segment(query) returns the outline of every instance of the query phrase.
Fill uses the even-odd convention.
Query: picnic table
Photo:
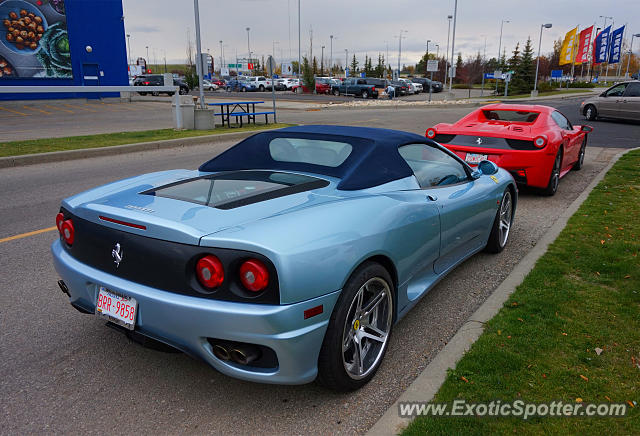
[[[265,101],[237,101],[239,102],[208,103],[209,106],[217,106],[221,108],[220,113],[214,113],[214,116],[221,116],[223,125],[226,123],[229,128],[231,118],[234,118],[237,124],[239,119],[241,128],[243,125],[243,117],[247,116],[247,123],[253,122],[255,124],[256,115],[265,115],[265,123],[268,123],[268,115],[275,115],[275,111],[266,111],[256,112],[255,107],[256,104],[263,104]]]

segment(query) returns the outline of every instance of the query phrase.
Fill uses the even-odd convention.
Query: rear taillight
[[[60,228],[60,232],[63,238],[67,244],[71,246],[73,244],[75,235],[73,223],[72,223],[71,219],[66,219],[68,220],[63,221]]]
[[[435,138],[436,134],[436,133],[435,129],[431,128],[430,128],[426,130],[426,137],[430,139],[431,139]]]
[[[62,225],[64,221],[64,214],[61,212],[56,215],[56,226],[59,232],[61,233],[62,231]]]
[[[244,287],[248,290],[254,292],[258,292],[263,290],[269,285],[269,273],[265,265],[260,261],[256,259],[250,259],[243,263],[240,268],[240,279]]]
[[[542,148],[546,146],[547,142],[547,137],[543,135],[536,137],[533,142],[535,147],[540,148]]]
[[[150,82],[146,81],[148,82],[144,82],[143,81],[144,85],[150,85]]]
[[[199,260],[196,265],[196,273],[198,280],[203,287],[210,289],[216,288],[224,282],[224,269],[222,264],[216,256],[210,255],[206,255]]]

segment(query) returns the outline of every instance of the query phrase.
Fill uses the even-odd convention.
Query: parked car
[[[157,74],[153,74],[149,75],[141,75],[136,78],[132,86],[164,86],[164,76]],[[187,84],[183,81],[179,79],[173,78],[173,86],[179,86],[179,92],[181,95],[185,95],[189,93],[190,89]],[[148,94],[148,92],[140,91],[137,93],[143,96]],[[157,96],[161,93],[157,91],[154,91],[150,93],[155,96]],[[163,92],[169,95],[173,95],[175,92]]]
[[[215,79],[211,81],[213,82],[212,83],[216,85],[220,88],[224,88],[226,84],[226,81],[223,79]]]
[[[391,84],[394,88],[396,97],[397,96],[403,96],[408,94],[409,93],[409,89],[406,83],[401,81],[391,81]]]
[[[489,160],[510,172],[518,184],[541,188],[546,195],[554,195],[557,190],[560,178],[566,175],[571,169],[580,170],[583,166],[588,134],[593,130],[590,126],[573,126],[565,116],[554,108],[540,105],[492,104],[477,109],[454,124],[441,123],[426,130],[426,136],[443,145],[463,159],[470,165],[475,165],[484,160]]]
[[[588,98],[581,103],[579,111],[587,120],[591,121],[600,118],[612,118],[634,120],[640,120],[640,81],[635,80],[616,84],[597,96]]]
[[[299,84],[299,79],[291,78],[282,78],[283,82],[287,90],[290,90],[295,86]]]
[[[361,97],[365,99],[370,98],[378,98],[378,92],[374,85],[369,85],[365,79],[361,78],[348,78],[338,85],[332,85],[331,90],[332,93],[337,96],[343,94],[347,94]]]
[[[452,269],[482,249],[495,254],[505,249],[515,214],[517,189],[509,173],[486,160],[474,170],[451,152],[423,136],[394,130],[341,126],[300,126],[259,133],[246,139],[193,170],[180,169],[152,173],[118,181],[64,199],[55,221],[60,234],[51,248],[60,288],[74,309],[92,315],[130,337],[152,344],[158,341],[199,358],[225,375],[251,381],[285,384],[309,383],[315,379],[337,391],[357,390],[372,379],[382,362],[395,324]],[[105,353],[101,358],[119,366],[119,353]],[[97,328],[89,322],[86,334],[89,341]],[[135,371],[148,369],[142,362]]]
[[[412,95],[417,93],[417,88],[413,83],[411,80],[404,78],[400,78],[397,80],[403,83],[407,86],[407,94]]]
[[[285,79],[275,79],[275,90],[278,91],[282,91],[287,90],[287,86],[285,84]]]
[[[263,92],[266,90],[271,90],[272,82],[271,84],[271,79],[267,78],[263,76],[254,76],[252,77],[247,77],[246,80],[249,83],[254,84],[254,85],[258,91]]]
[[[218,85],[206,79],[203,79],[203,89],[206,91],[214,91],[218,89]]]
[[[330,94],[331,88],[329,84],[316,81],[315,84],[315,90],[316,94]],[[306,84],[301,84],[293,86],[292,91],[296,93],[311,93],[311,90],[307,88]]]
[[[390,82],[386,79],[382,78],[371,78],[367,77],[365,78],[364,79],[367,85],[373,85],[378,92],[379,94],[384,92]]]
[[[249,82],[245,78],[241,77],[240,78],[232,79],[226,83],[225,88],[227,92],[234,91],[246,92],[251,91],[256,91],[257,89],[255,83]]]
[[[410,79],[415,83],[420,83],[422,86],[424,92],[429,92],[429,85],[431,82],[432,93],[442,92],[443,88],[442,82],[437,81],[433,80],[432,82],[429,78],[414,77]]]

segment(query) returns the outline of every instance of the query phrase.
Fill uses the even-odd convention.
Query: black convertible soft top
[[[413,171],[398,152],[398,146],[419,143],[436,145],[433,141],[416,134],[396,130],[361,127],[312,125],[285,128],[256,134],[244,140],[223,153],[200,166],[199,170],[205,172],[213,172],[239,170],[274,170],[307,172],[341,178],[338,189],[345,190],[365,189],[413,175]],[[290,138],[313,139],[349,143],[352,147],[352,152],[340,165],[333,167],[308,163],[277,161],[272,158],[269,148],[270,142],[277,138]]]

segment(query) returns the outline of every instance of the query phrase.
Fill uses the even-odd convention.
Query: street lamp
[[[401,42],[403,38],[402,34],[404,33],[402,32],[407,32],[408,34],[408,31],[404,30],[400,30],[400,33],[398,37],[399,39],[399,45],[398,64],[398,70],[397,68],[398,73],[397,73],[399,78],[400,73],[401,55]]]
[[[220,78],[222,78],[222,69],[224,64],[223,61],[223,40],[221,40],[219,41],[220,45]]]
[[[332,77],[332,47],[334,36],[335,35],[330,35],[330,53],[329,72],[329,76]]]
[[[448,22],[448,26],[447,43],[446,56],[445,69],[444,84],[446,85],[448,69],[449,65],[449,49],[450,33],[451,19],[453,18],[452,14],[447,16]]]
[[[531,97],[537,97],[538,93],[537,88],[537,84],[539,65],[540,56],[541,44],[543,30],[546,28],[548,29],[552,27],[552,23],[548,23],[546,24],[542,24],[540,29],[539,46],[537,58],[536,69],[536,71],[534,79],[534,88],[532,92],[531,93]]]
[[[498,65],[500,65],[501,53],[501,44],[503,32],[503,27],[504,23],[510,23],[510,21],[508,20],[501,20],[500,34],[499,43],[498,57],[497,58]],[[495,78],[496,82],[496,93],[497,95],[498,85],[498,80],[499,79]]]
[[[455,0],[454,5],[453,23],[452,40],[451,59],[452,65],[451,69],[455,72],[455,66],[454,68],[453,63],[455,48],[455,37],[457,17],[457,6],[458,0]],[[452,84],[453,74],[450,74],[449,83],[449,94],[453,93],[452,92]]]
[[[250,40],[250,27],[246,27],[247,35],[248,56],[248,64],[251,63],[251,59]],[[251,75],[253,75],[253,70],[252,73]]]
[[[146,50],[146,57],[145,61],[147,61],[148,63],[149,55],[149,46],[145,46]]]
[[[429,38],[426,42],[426,53],[425,70],[425,78],[426,76],[426,71],[429,58],[429,42],[431,42],[431,40]]]
[[[439,44],[436,44],[437,53],[436,55],[436,59],[438,59],[439,55]]]
[[[633,39],[636,37],[640,38],[640,33],[638,34],[632,34],[632,36],[629,50],[629,54],[626,68],[625,77],[626,78],[628,78],[629,71],[628,73],[629,68],[630,60],[632,56],[633,52],[632,51],[633,43]]]
[[[132,64],[131,57],[130,40],[130,34],[127,34],[126,37],[127,37],[128,53],[128,61],[130,65]]]
[[[324,62],[323,59],[325,46],[323,44],[321,47],[321,76],[324,76],[324,72],[323,70],[324,66]]]
[[[204,97],[203,76],[204,74],[202,62],[201,36],[200,31],[199,6],[198,0],[194,0],[194,14],[196,34],[196,43],[197,57],[196,70],[198,77],[199,94],[200,102],[201,109],[206,109],[206,106]]]
[[[345,78],[347,78],[348,59],[348,49],[345,48]],[[346,87],[345,89],[345,95],[346,93]]]

